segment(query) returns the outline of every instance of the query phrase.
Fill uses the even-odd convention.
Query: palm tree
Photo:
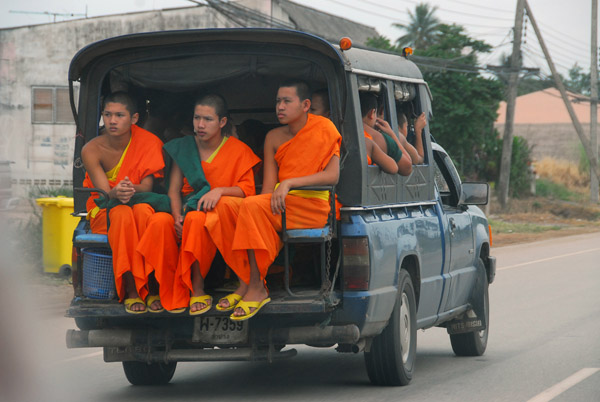
[[[400,47],[411,45],[418,49],[424,49],[434,42],[438,33],[440,23],[438,18],[433,15],[437,7],[430,8],[427,3],[421,3],[416,6],[414,15],[409,9],[408,11],[410,18],[410,23],[406,25],[398,23],[391,24],[395,27],[406,31],[406,34],[398,38],[395,43]]]

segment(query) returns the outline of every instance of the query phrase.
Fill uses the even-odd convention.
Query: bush
[[[554,182],[548,179],[541,178],[541,179],[536,180],[536,192],[538,196],[566,201],[580,201],[584,198],[582,195],[571,191],[565,186],[562,184]]]

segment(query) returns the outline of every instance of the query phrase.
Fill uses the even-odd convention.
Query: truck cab
[[[67,347],[103,347],[105,362],[122,362],[126,376],[132,384],[168,383],[179,361],[272,360],[292,357],[298,352],[288,345],[303,344],[319,347],[334,347],[341,353],[364,353],[368,374],[373,384],[406,385],[411,381],[415,366],[417,328],[446,327],[457,355],[481,355],[486,349],[489,324],[488,284],[494,280],[495,258],[490,255],[491,239],[487,218],[477,206],[488,203],[489,187],[486,183],[462,183],[450,157],[425,128],[423,132],[424,163],[413,166],[410,176],[390,175],[367,163],[359,96],[362,91],[375,93],[385,110],[384,117],[397,133],[399,111],[412,119],[422,113],[431,118],[431,93],[417,66],[406,57],[369,49],[344,48],[313,35],[295,31],[267,29],[211,29],[144,33],[113,38],[88,45],[74,56],[69,72],[72,108],[77,126],[74,160],[75,209],[83,216],[73,236],[77,259],[73,272],[74,298],[66,314],[80,327],[67,333]],[[343,137],[339,184],[330,189],[342,205],[338,222],[333,206],[327,227],[299,233],[283,230],[284,250],[267,277],[272,301],[248,322],[231,322],[225,314],[214,309],[199,317],[173,315],[165,313],[129,316],[109,288],[105,295],[91,294],[84,285],[92,271],[90,254],[96,253],[110,259],[110,246],[106,239],[90,233],[84,214],[88,193],[79,192],[85,173],[81,158],[82,146],[100,133],[101,97],[118,90],[127,90],[143,107],[139,124],[166,142],[192,122],[192,103],[197,92],[214,91],[226,98],[235,125],[253,119],[269,129],[278,126],[274,106],[278,83],[285,78],[302,78],[314,89],[328,89],[331,118]],[[212,265],[209,292],[218,297],[227,294],[226,266],[217,259]],[[73,87],[79,86],[79,99],[74,98]]]

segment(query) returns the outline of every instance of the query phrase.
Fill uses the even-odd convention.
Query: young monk
[[[399,173],[399,169],[402,174],[409,174],[407,167],[413,170],[408,156],[406,156],[400,152],[400,157],[397,162],[391,157],[386,154],[373,139],[373,136],[368,132],[368,128],[372,130],[376,120],[377,100],[373,94],[369,93],[361,92],[360,97],[362,118],[367,154],[367,163],[370,165],[375,164],[387,173],[394,174]]]
[[[310,113],[328,118],[330,118],[330,105],[328,93],[327,89],[319,89],[321,90],[314,91],[311,98],[311,106],[309,111]]]
[[[361,105],[361,111],[363,122],[363,127],[368,149],[370,139],[388,156],[392,158],[397,165],[397,173],[406,176],[412,172],[412,162],[410,156],[403,147],[395,142],[388,136],[379,132],[375,128],[377,120],[378,102],[377,98],[374,94],[367,92],[360,92],[359,96]],[[382,167],[382,170],[391,173],[387,170]],[[381,166],[378,162],[377,164]]]
[[[234,254],[249,256],[249,268],[237,265],[230,265],[240,279],[240,285],[233,295],[220,300],[217,308],[224,310],[235,309],[230,318],[234,320],[245,320],[251,318],[270,300],[264,281],[268,269],[283,246],[278,233],[282,229],[281,212],[285,209],[287,217],[287,227],[291,229],[324,227],[330,210],[328,192],[291,190],[298,187],[336,184],[339,177],[339,161],[341,137],[334,124],[328,119],[308,113],[311,104],[308,84],[298,80],[289,80],[279,86],[276,101],[276,111],[278,119],[282,126],[272,130],[267,134],[264,149],[264,176],[262,194],[237,201],[231,198],[218,204],[215,211],[219,216],[219,221],[211,220],[211,225],[218,226],[221,233],[234,233],[232,249]],[[211,212],[206,220],[208,227]]]
[[[398,124],[400,135],[393,131],[390,125],[384,118],[383,108],[378,107],[377,112],[377,117],[375,122],[374,131],[380,131],[386,143],[386,147],[382,149],[391,156],[395,149],[399,149],[409,154],[413,164],[420,164],[424,163],[424,151],[422,135],[416,137],[415,145],[411,144],[407,139],[408,129],[408,123],[405,115],[399,110],[397,114]],[[420,133],[426,124],[425,114],[424,113],[415,121],[415,130]],[[372,133],[372,131],[367,132]]]
[[[215,256],[217,248],[205,226],[207,212],[212,211],[224,196],[243,198],[255,194],[255,187],[253,167],[261,161],[246,144],[233,137],[223,135],[228,123],[228,112],[225,100],[220,95],[210,94],[202,97],[195,102],[193,118],[194,135],[172,140],[164,146],[165,151],[173,161],[169,176],[169,197],[171,201],[171,214],[157,213],[151,219],[137,250],[144,258],[147,276],[153,271],[160,286],[159,296],[154,296],[148,306],[151,312],[162,311],[163,307],[172,312],[181,312],[189,305],[189,315],[198,315],[207,312],[212,307],[212,297],[204,292],[204,280]],[[220,250],[223,255],[231,255],[231,241],[226,241]],[[238,264],[248,266],[247,258],[233,259]],[[181,251],[176,243],[181,237]]]
[[[105,127],[105,133],[93,139],[84,146],[81,153],[86,172],[84,187],[101,189],[108,193],[109,200],[103,200],[110,205],[117,203],[109,212],[110,226],[107,233],[107,217],[105,208],[100,209],[95,202],[96,194],[88,200],[87,207],[90,224],[93,233],[107,234],[113,255],[113,265],[116,288],[120,301],[124,301],[127,313],[138,314],[146,312],[146,306],[144,302],[147,292],[144,288],[145,278],[142,266],[135,261],[135,252],[139,239],[145,230],[148,218],[154,213],[154,209],[147,203],[140,203],[130,206],[135,195],[151,191],[154,179],[162,176],[164,165],[162,154],[162,142],[154,135],[136,125],[139,117],[135,104],[128,94],[120,92],[106,96],[103,103],[102,116]]]

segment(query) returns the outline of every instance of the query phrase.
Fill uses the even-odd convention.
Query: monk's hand
[[[135,194],[135,190],[133,184],[129,179],[130,178],[126,177],[118,183],[114,188],[115,192],[115,196],[121,203],[126,204],[131,198]]]
[[[290,191],[290,187],[288,182],[284,179],[279,185],[272,194],[271,199],[271,206],[273,214],[275,215],[279,214],[285,210],[285,198]]]
[[[386,120],[379,118],[377,118],[375,124],[375,128],[380,130],[390,135],[395,137],[395,134],[388,122]]]
[[[182,234],[184,218],[182,215],[178,214],[172,214],[172,215],[174,219],[174,228],[178,238],[182,238]]]
[[[216,188],[211,190],[201,197],[197,205],[197,211],[210,211],[214,209],[220,199],[222,195],[222,188]]]
[[[420,134],[423,129],[427,124],[425,113],[424,112],[416,119],[415,124],[415,133]]]

